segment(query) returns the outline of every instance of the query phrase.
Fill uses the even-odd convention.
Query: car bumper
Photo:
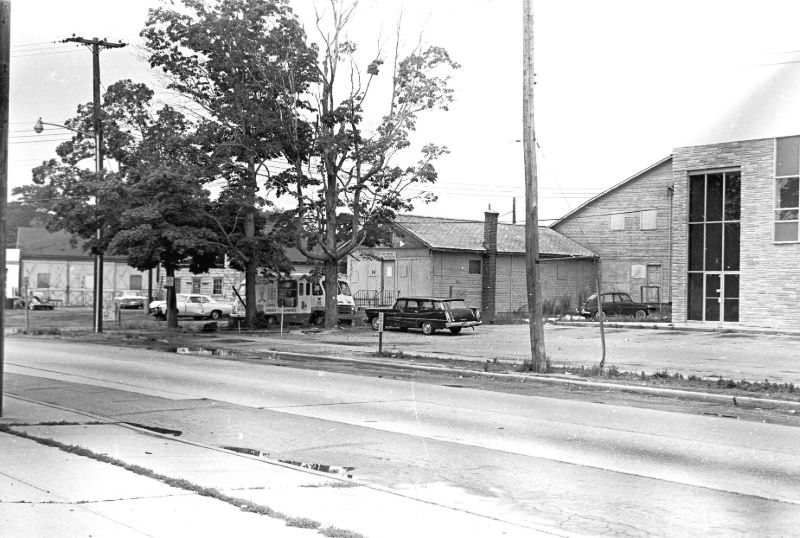
[[[473,327],[481,325],[483,323],[480,321],[457,321],[453,322],[446,322],[445,327],[449,329],[454,328]]]

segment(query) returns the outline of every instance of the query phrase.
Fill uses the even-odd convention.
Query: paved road
[[[526,526],[549,526],[587,535],[684,536],[694,533],[723,536],[786,536],[800,528],[800,464],[796,457],[800,430],[790,427],[563,400],[485,392],[466,388],[268,366],[245,362],[57,342],[8,339],[8,391],[49,402],[55,396],[36,386],[38,376],[61,380],[73,389],[60,404],[117,419],[182,430],[185,437],[211,444],[261,449],[276,458],[355,467],[355,477],[411,495]]]

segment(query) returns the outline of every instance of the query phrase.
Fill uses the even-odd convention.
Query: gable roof
[[[435,250],[485,252],[484,241],[484,221],[478,221],[409,215],[398,215],[395,220],[395,225],[403,229],[415,237],[429,248]],[[539,231],[540,255],[550,257],[597,257],[592,251],[552,229],[540,226]],[[521,254],[525,252],[525,225],[498,223],[497,240],[498,254]]]
[[[658,167],[672,160],[672,153],[670,155],[660,160],[637,173],[588,200],[576,208],[570,211],[555,222],[551,223],[549,227],[553,228],[560,224],[596,201],[608,195],[622,187],[648,173]]]
[[[92,259],[94,255],[83,247],[84,240],[62,230],[52,232],[42,227],[19,227],[17,234],[17,246],[20,250],[21,258],[80,259]],[[123,260],[125,257],[113,256],[104,256],[109,260]]]

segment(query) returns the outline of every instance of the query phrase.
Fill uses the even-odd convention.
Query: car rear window
[[[468,309],[468,307],[464,301],[460,300],[455,300],[453,301],[447,301],[448,306],[450,310],[457,309]]]

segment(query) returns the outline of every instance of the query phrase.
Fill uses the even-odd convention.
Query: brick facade
[[[688,282],[688,206],[689,173],[732,168],[741,170],[741,215],[739,311],[739,324],[796,329],[800,326],[800,269],[800,243],[776,244],[773,240],[773,218],[775,184],[774,173],[775,138],[676,148],[673,155],[673,179],[675,188],[673,222],[674,229],[673,256],[673,321],[687,322]]]

